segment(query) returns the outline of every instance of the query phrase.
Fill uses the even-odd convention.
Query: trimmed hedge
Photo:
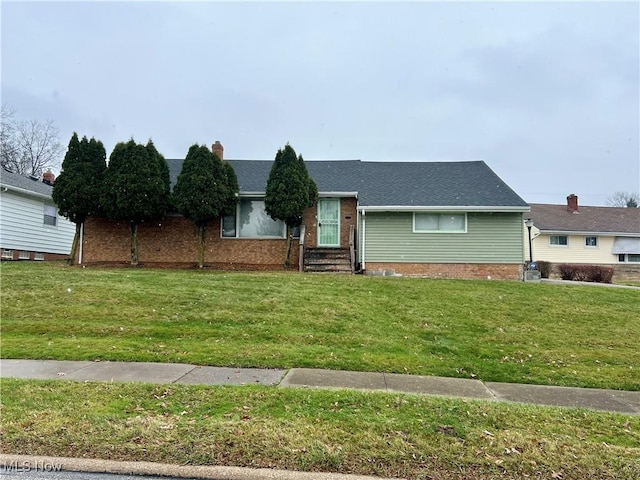
[[[614,268],[595,265],[559,264],[557,268],[560,275],[561,279],[566,280],[591,282],[604,283],[612,283],[612,279],[614,274]]]

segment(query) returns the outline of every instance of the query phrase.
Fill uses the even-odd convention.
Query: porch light
[[[526,220],[525,218],[525,224],[528,230],[529,252],[529,264],[530,266],[533,262],[532,251],[532,239],[531,230],[534,223],[532,219],[531,218],[527,218]]]

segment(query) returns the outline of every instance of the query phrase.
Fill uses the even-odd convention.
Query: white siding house
[[[3,260],[40,260],[62,258],[69,254],[75,231],[75,224],[58,215],[57,208],[52,199],[52,186],[44,183],[39,179],[2,171],[0,178],[0,246]]]

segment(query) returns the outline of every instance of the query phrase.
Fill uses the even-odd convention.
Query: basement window
[[[20,251],[19,254],[19,259],[22,260],[29,260],[30,258],[30,252],[28,251]]]
[[[34,260],[41,261],[43,261],[45,258],[45,254],[42,252],[35,252],[34,256]]]
[[[1,258],[6,259],[11,259],[12,261],[14,253],[13,250],[9,249],[2,249],[2,253]]]

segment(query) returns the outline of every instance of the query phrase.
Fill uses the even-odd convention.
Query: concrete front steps
[[[304,271],[308,272],[353,273],[350,260],[350,250],[347,248],[309,248],[305,250],[304,259]]]

